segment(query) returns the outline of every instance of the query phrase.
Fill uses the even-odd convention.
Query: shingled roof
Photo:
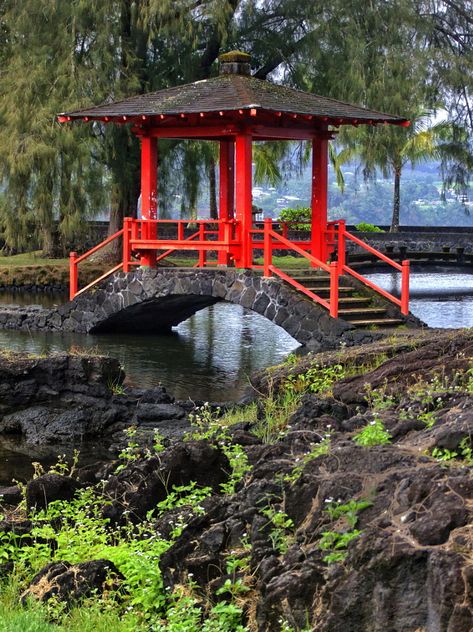
[[[121,117],[133,118],[143,116],[191,114],[256,109],[269,112],[279,112],[302,115],[308,115],[338,124],[377,122],[381,123],[406,124],[406,119],[338,101],[249,76],[237,74],[223,74],[216,77],[128,98],[123,100],[61,114],[60,118],[75,119],[99,119]]]

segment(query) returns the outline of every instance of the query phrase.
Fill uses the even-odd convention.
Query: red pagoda
[[[250,73],[250,56],[240,51],[220,56],[220,74],[216,77],[59,115],[58,120],[62,123],[73,121],[98,121],[105,124],[130,124],[141,143],[141,218],[125,217],[123,229],[81,257],[71,252],[71,298],[93,285],[77,290],[77,264],[116,237],[123,237],[123,261],[95,282],[120,269],[128,272],[131,265],[154,266],[166,256],[176,251],[193,250],[199,254],[198,266],[227,265],[248,269],[261,268],[266,276],[276,274],[328,309],[333,317],[338,315],[338,277],[342,274],[351,274],[398,305],[404,314],[408,314],[408,262],[396,263],[347,232],[343,221],[331,222],[327,221],[328,143],[340,125],[410,125],[406,119],[352,105],[252,77]],[[254,224],[252,209],[252,142],[272,140],[308,141],[312,143],[312,175],[310,240],[288,240],[288,226],[274,226],[270,220],[265,220],[263,229]],[[210,140],[219,142],[219,220],[196,220],[197,231],[187,236],[184,230],[190,220],[167,220],[158,218],[158,142],[159,138]],[[345,239],[351,239],[403,273],[403,288],[400,300],[389,294],[348,267],[345,258]],[[332,275],[330,299],[325,300],[305,288],[287,274],[271,264],[274,248],[309,259],[311,265]],[[254,264],[255,250],[264,252],[263,266]],[[338,259],[329,264],[328,260],[335,249]],[[217,259],[209,261],[207,254],[216,251]],[[171,226],[175,233],[169,237]]]

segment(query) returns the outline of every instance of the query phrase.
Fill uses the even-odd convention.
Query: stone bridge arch
[[[337,347],[343,339],[348,343],[356,335],[353,326],[340,319],[331,318],[326,310],[276,278],[266,278],[254,271],[243,271],[228,269],[210,269],[140,268],[127,273],[117,273],[97,289],[84,293],[61,309],[62,330],[96,333],[109,331],[122,332],[164,333],[202,309],[223,300],[236,304],[256,312],[282,328],[300,343],[315,351]],[[376,337],[368,332],[363,332],[363,336]]]

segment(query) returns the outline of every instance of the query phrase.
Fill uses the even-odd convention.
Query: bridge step
[[[349,317],[351,321],[352,320],[364,320],[366,316],[381,316],[386,314],[386,308],[362,307],[364,308],[351,308],[339,309],[338,313],[341,318]]]
[[[355,306],[360,305],[370,305],[372,300],[368,297],[350,297],[346,296],[348,297],[343,297],[339,299],[339,305]]]
[[[342,276],[339,280],[339,304],[338,317],[355,326],[364,328],[369,327],[395,327],[405,323],[400,319],[387,317],[386,308],[373,306],[372,298],[363,296],[351,296],[355,291],[355,287],[348,285]],[[325,299],[330,299],[330,274],[315,272],[310,269],[283,270],[286,274],[312,292]]]
[[[314,286],[309,284],[304,286],[309,290],[317,294],[328,296],[330,293],[330,287],[326,286],[324,287],[318,286]],[[344,294],[350,294],[354,292],[354,288],[350,287],[345,287],[341,286],[343,287],[339,287],[339,293]]]
[[[370,326],[383,327],[396,327],[405,324],[403,320],[399,319],[391,318],[381,318],[379,319],[373,319],[357,320],[343,319],[347,322],[354,325],[358,327],[366,327]]]

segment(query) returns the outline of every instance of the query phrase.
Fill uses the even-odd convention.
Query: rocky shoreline
[[[473,333],[469,330],[454,332],[420,332],[346,350],[305,357],[262,374],[257,383],[262,396],[224,427],[226,416],[211,407],[176,401],[161,388],[145,391],[124,388],[122,371],[114,360],[82,356],[63,356],[3,360],[0,368],[1,433],[23,433],[31,443],[83,437],[100,433],[123,447],[118,460],[92,468],[41,474],[26,486],[25,504],[18,506],[22,490],[14,487],[2,490],[4,517],[0,530],[34,541],[40,513],[54,501],[69,503],[79,493],[94,493],[94,506],[110,535],[127,528],[128,538],[165,542],[153,568],[160,574],[152,579],[161,587],[155,625],[170,626],[176,609],[182,605],[181,622],[192,614],[196,630],[219,613],[233,608],[236,623],[218,630],[349,632],[470,632],[473,627]],[[67,604],[104,599],[106,593],[122,590],[122,616],[127,616],[127,591],[134,591],[126,566],[108,543],[107,556],[70,557],[61,548],[62,520],[50,522],[51,562],[38,568],[32,562],[30,575],[24,580],[23,601],[30,597],[47,604],[53,599]],[[168,500],[181,489],[207,490],[197,501],[187,491],[182,504]],[[124,431],[131,423],[144,430],[126,448]],[[3,574],[15,573],[15,555],[1,566]],[[157,446],[150,440],[156,427],[165,438]],[[295,406],[289,414],[281,413],[290,395]]]

